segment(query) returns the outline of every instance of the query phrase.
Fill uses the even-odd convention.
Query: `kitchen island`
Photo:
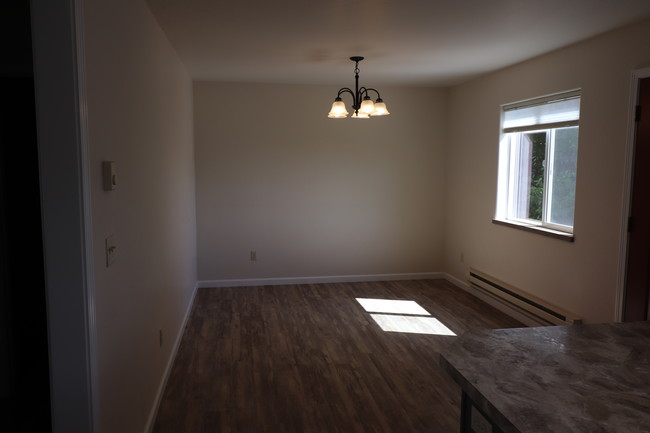
[[[440,355],[440,363],[460,386],[463,392],[461,413],[461,432],[480,433],[557,433],[562,432],[583,433],[633,433],[650,432],[650,321],[633,323],[562,326],[508,329],[469,332],[461,336]]]

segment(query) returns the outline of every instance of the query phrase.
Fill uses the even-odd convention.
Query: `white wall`
[[[409,88],[379,88],[393,115],[365,120],[326,118],[338,88],[331,86],[275,85],[196,82],[194,86],[197,187],[198,267],[199,280],[356,275],[439,271],[442,267],[442,214],[446,94],[444,90]],[[250,262],[250,250],[257,251],[257,262]]]
[[[189,303],[196,280],[196,241],[192,109],[192,85],[189,76],[144,3],[130,0],[105,1],[87,0],[85,4],[85,45],[91,182],[94,267],[96,287],[96,318],[98,361],[98,402],[99,432],[143,433],[176,338]],[[104,159],[117,161],[118,190],[105,193],[102,188],[101,163]],[[105,267],[104,238],[113,233],[117,243],[117,262],[109,268]],[[163,346],[159,348],[159,329],[163,329]]]
[[[568,47],[450,89],[449,120],[449,139],[447,147],[445,190],[445,271],[465,281],[469,265],[580,315],[588,322],[614,321],[622,213],[630,79],[632,70],[650,65],[650,21],[645,21]],[[582,99],[575,218],[575,243],[570,243],[490,223],[495,209],[500,104],[575,88],[582,88]],[[465,256],[464,264],[459,260],[462,251]]]

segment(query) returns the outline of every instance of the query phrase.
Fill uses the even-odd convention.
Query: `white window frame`
[[[573,226],[564,225],[551,222],[551,204],[548,197],[552,197],[553,184],[552,180],[556,130],[565,127],[579,127],[579,118],[565,121],[543,123],[543,122],[524,124],[509,128],[504,128],[505,113],[509,110],[580,98],[580,89],[504,105],[501,108],[501,123],[499,153],[499,165],[497,195],[497,205],[495,215],[495,222],[504,223],[510,223],[516,227],[537,228],[569,235],[573,235]],[[517,211],[520,203],[516,196],[522,194],[518,184],[522,180],[521,171],[521,164],[531,159],[521,154],[525,148],[521,142],[525,134],[535,133],[544,131],[547,135],[544,177],[544,189],[541,220],[537,220],[516,217],[522,213]]]

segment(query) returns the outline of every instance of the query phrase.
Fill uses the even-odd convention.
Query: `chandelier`
[[[358,64],[365,57],[355,56],[350,58],[355,64],[355,92],[346,87],[340,89],[328,115],[329,118],[345,118],[349,114],[341,97],[342,94],[349,93],[353,99],[353,103],[352,107],[354,111],[352,118],[369,118],[369,116],[381,116],[390,114],[387,109],[385,104],[381,98],[379,93],[376,89],[363,87],[359,88],[359,71]],[[374,103],[368,93],[371,91],[377,93],[377,98]]]

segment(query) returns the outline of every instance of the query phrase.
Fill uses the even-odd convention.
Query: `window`
[[[502,107],[497,204],[495,222],[508,222],[518,226],[556,231],[569,234],[573,233],[580,102],[580,91],[574,91],[505,105]]]

